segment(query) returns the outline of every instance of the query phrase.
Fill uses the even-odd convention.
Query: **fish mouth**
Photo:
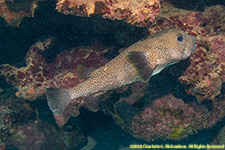
[[[192,36],[189,37],[191,38],[190,41],[188,43],[187,48],[184,52],[183,58],[185,59],[191,55],[191,54],[197,47],[196,41],[197,41],[196,37]]]

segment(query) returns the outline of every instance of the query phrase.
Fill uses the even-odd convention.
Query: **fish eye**
[[[182,42],[183,40],[183,35],[178,35],[177,37],[177,41]]]

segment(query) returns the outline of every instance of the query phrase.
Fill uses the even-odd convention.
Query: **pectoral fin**
[[[131,51],[133,52],[129,52],[127,56],[128,60],[134,67],[137,71],[138,72],[138,76],[141,81],[145,83],[149,81],[153,72],[153,68],[151,68],[150,64],[149,64],[144,52],[137,52]]]

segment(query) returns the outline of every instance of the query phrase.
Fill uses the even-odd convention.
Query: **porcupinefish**
[[[82,82],[74,87],[67,89],[53,88],[49,88],[46,90],[46,94],[49,107],[54,114],[58,116],[62,114],[64,110],[71,101],[77,98],[111,90],[119,87],[125,85],[130,84],[137,81],[148,82],[152,76],[157,74],[161,71],[168,66],[176,63],[189,57],[192,52],[196,49],[196,38],[192,36],[187,34],[183,31],[176,29],[168,29],[156,33],[149,36],[143,39],[132,45],[123,51],[116,57],[106,64],[99,68],[93,71],[88,79]]]

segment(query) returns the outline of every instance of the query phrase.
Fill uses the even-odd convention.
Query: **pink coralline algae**
[[[192,56],[190,58],[191,64],[185,72],[180,78],[180,81],[183,83],[189,84],[191,85],[187,91],[188,93],[196,96],[199,101],[202,101],[206,99],[212,100],[222,92],[220,92],[221,90],[222,84],[225,80],[224,75],[225,77],[225,70],[224,72],[225,65],[224,56],[224,55],[219,54],[225,52],[225,48],[213,49],[211,46],[212,50],[207,51],[204,47],[200,46],[198,51],[194,52]],[[219,38],[217,37],[211,41],[209,42],[212,43],[217,43],[215,41]],[[220,38],[223,43],[225,44],[225,40],[221,38]]]
[[[85,79],[80,79],[77,74],[77,69],[78,65],[84,65],[82,66],[97,68],[102,65],[109,61],[103,57],[104,52],[97,52],[90,48],[76,48],[72,50],[68,51],[64,51],[56,57],[52,63],[47,63],[43,57],[39,53],[47,49],[51,42],[51,39],[48,39],[43,42],[38,42],[31,47],[26,56],[26,64],[27,66],[19,68],[6,64],[0,65],[0,75],[4,76],[6,80],[16,86],[17,89],[16,96],[21,97],[27,100],[34,100],[38,97],[42,96],[45,92],[47,88],[51,87],[62,88],[69,88],[74,86]],[[71,115],[77,116],[79,113],[79,107],[84,106],[83,99],[77,99],[71,103],[62,116],[55,116],[57,123],[61,126],[65,124]]]
[[[145,26],[153,22],[158,15],[159,13],[160,8],[160,4],[158,0],[131,0],[133,1],[125,0],[91,0],[93,1],[87,0],[60,0],[57,4],[56,8],[59,12],[63,12],[65,14],[70,14],[80,16],[89,16],[94,14],[98,15],[102,15],[104,18],[108,18],[113,20],[117,19],[118,20],[123,20],[128,23],[134,25],[132,24],[136,24],[140,26]]]
[[[0,0],[0,17],[2,17],[9,25],[14,26],[19,26],[21,22],[24,17],[33,17],[34,15],[34,10],[38,7],[37,3],[39,2],[37,1],[45,1],[43,0],[8,0],[10,1],[4,0]]]
[[[225,19],[224,6],[217,5],[219,6],[208,7],[204,12],[191,12],[173,8],[173,14],[164,10],[166,8],[162,8],[163,12],[153,25],[149,29],[150,34],[164,29],[171,28],[177,28],[185,31],[189,34],[195,36],[197,39],[198,45],[197,50],[194,51],[190,57],[191,64],[185,72],[179,79],[181,82],[189,85],[189,88],[187,89],[187,93],[196,96],[199,101],[202,101],[206,99],[212,100],[213,99],[220,94],[222,84],[225,80],[225,70],[224,72],[225,64],[225,37]],[[171,7],[169,4],[167,9],[169,9]]]
[[[203,129],[204,124],[206,124],[206,119],[210,116],[209,112],[205,112],[200,109],[192,107],[184,103],[183,100],[175,98],[172,94],[156,99],[151,106],[146,107],[144,110],[134,117],[132,124],[132,131],[134,132],[134,136],[141,138],[148,141],[159,138],[164,138],[176,140],[184,137],[193,132],[193,130],[199,129]]]
[[[96,68],[106,63],[108,61],[104,57],[102,52],[98,53],[89,48],[80,48],[74,49],[70,51],[65,51],[56,57],[53,63],[47,63],[43,57],[39,53],[44,51],[48,47],[51,42],[51,39],[48,39],[43,42],[38,42],[31,47],[26,56],[26,67],[17,68],[8,64],[4,64],[0,66],[0,75],[5,76],[6,80],[16,86],[19,91],[15,94],[19,97],[21,97],[27,100],[33,100],[40,96],[42,96],[45,92],[46,88],[53,87],[63,88],[67,88],[72,87],[78,84],[83,79],[79,79],[77,75],[77,65],[83,65],[88,67],[92,67]]]
[[[225,116],[225,106],[224,93],[221,93],[222,84],[225,80],[225,20],[224,6],[216,6],[207,8],[204,12],[193,12],[177,9],[168,4],[166,0],[162,1],[161,5],[156,1],[127,1],[101,0],[90,1],[80,0],[76,1],[70,0],[60,0],[57,5],[57,10],[66,14],[71,14],[81,16],[89,16],[93,14],[98,14],[111,19],[123,19],[130,24],[151,25],[149,29],[149,34],[169,28],[175,28],[183,30],[191,35],[196,36],[198,43],[197,51],[196,49],[190,57],[190,64],[179,80],[182,84],[187,84],[187,94],[195,96],[199,102],[208,99],[212,102],[212,110],[210,110],[203,104],[199,103],[192,99],[188,102],[184,101],[180,90],[174,89],[168,92],[164,95],[155,89],[160,85],[150,89],[153,91],[151,96],[146,90],[150,85],[139,82],[119,88],[114,91],[108,92],[99,99],[101,108],[109,112],[123,129],[136,137],[149,141],[160,138],[178,140],[205,128],[210,128]],[[77,69],[79,65],[95,68],[99,67],[106,63],[108,60],[104,58],[104,51],[97,52],[91,48],[76,48],[72,50],[63,52],[56,57],[52,63],[47,63],[40,53],[46,50],[51,43],[51,39],[48,39],[43,42],[39,42],[33,45],[28,52],[25,60],[27,66],[19,68],[6,64],[0,66],[0,75],[5,76],[6,80],[16,86],[18,91],[16,95],[28,100],[33,100],[45,94],[46,88],[52,87],[63,88],[69,88],[75,86],[84,80],[78,77],[78,73]],[[86,105],[82,97],[72,101],[61,116],[55,116],[56,121],[59,126],[63,126],[67,121],[71,115],[75,116],[79,115],[79,108]],[[39,131],[39,126],[42,126],[43,122],[36,123],[33,122],[17,128],[18,131],[25,131],[28,126],[35,126]],[[130,96],[122,97],[118,97],[120,100],[110,97],[112,92],[122,94],[129,91]],[[154,18],[159,14],[159,9],[163,10],[158,18]],[[179,93],[182,97],[176,98],[175,94]],[[180,70],[175,70],[173,74],[180,72]],[[175,86],[181,86],[177,82]],[[148,24],[148,22],[153,22],[153,24]],[[163,78],[158,77],[159,81]],[[162,87],[161,91],[165,90]],[[15,133],[14,138],[17,138]]]
[[[143,140],[150,141],[156,140],[157,138],[166,139],[178,140],[183,138],[200,130],[210,127],[214,125],[225,116],[225,112],[220,110],[225,110],[225,101],[220,98],[214,100],[213,110],[211,113],[204,105],[200,105],[195,102],[187,104],[182,99],[176,98],[171,94],[155,99],[150,105],[146,105],[142,110],[138,110],[133,106],[129,104],[125,101],[121,101],[116,104],[114,117],[118,124],[122,126],[123,129],[134,136]],[[126,109],[123,108],[125,104]],[[133,116],[131,112],[134,112]]]
[[[177,28],[185,31],[189,34],[197,37],[198,47],[190,56],[190,65],[179,79],[180,83],[187,84],[187,95],[194,95],[199,102],[208,99],[212,101],[212,110],[210,110],[203,104],[190,100],[190,102],[184,102],[182,98],[177,98],[171,93],[161,97],[159,92],[156,98],[152,98],[150,94],[146,98],[140,99],[140,97],[135,100],[132,95],[136,95],[133,93],[130,97],[119,99],[121,100],[115,103],[113,111],[110,111],[117,123],[122,126],[123,129],[134,136],[144,140],[151,141],[159,138],[177,140],[181,139],[200,130],[211,127],[225,117],[225,106],[224,93],[221,93],[221,88],[225,78],[224,56],[225,52],[225,19],[224,6],[216,6],[208,8],[203,12],[192,12],[174,8],[165,1],[165,4],[162,4],[162,12],[151,27],[149,29],[149,34],[169,28]],[[172,7],[173,13],[167,12],[167,8],[170,12]],[[180,91],[175,90],[175,93]]]
[[[196,96],[199,101],[203,101],[205,99],[213,100],[217,96],[221,93],[222,82],[225,82],[225,52],[225,19],[224,21],[225,14],[220,12],[225,8],[221,6],[217,6],[207,10],[204,14],[196,14],[194,22],[195,22],[197,26],[200,26],[196,33],[199,37],[199,43],[198,50],[194,52],[190,59],[191,64],[185,72],[180,78],[180,82],[191,85],[188,90],[192,95]],[[204,25],[206,27],[201,27]]]

